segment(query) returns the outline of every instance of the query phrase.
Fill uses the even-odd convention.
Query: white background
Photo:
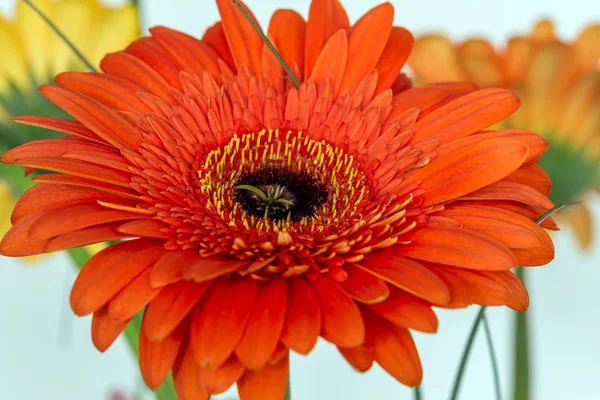
[[[98,353],[92,345],[89,334],[90,318],[75,318],[68,307],[68,292],[75,275],[65,256],[53,255],[45,259],[42,265],[28,265],[16,260],[0,257],[0,399],[31,400],[105,400],[113,388],[132,393],[142,388],[135,360],[131,356],[124,340],[120,339],[104,354]],[[598,311],[600,307],[600,240],[596,240],[594,249],[580,254],[569,228],[556,235],[557,259],[549,266],[529,271],[531,299],[534,394],[535,400],[600,399],[600,352]],[[416,35],[434,30],[441,31],[458,40],[473,35],[483,36],[499,44],[509,35],[527,32],[535,21],[545,16],[554,19],[560,35],[569,40],[587,23],[600,20],[600,6],[596,1],[518,0],[490,1],[462,0],[392,1],[396,8],[395,24],[407,27]],[[292,356],[292,395],[295,400],[361,400],[366,399],[399,400],[412,398],[410,390],[397,383],[378,367],[363,375],[354,372],[329,344],[321,342],[309,357]],[[436,335],[415,334],[425,372],[423,391],[425,400],[447,399],[458,360],[476,311],[472,308],[467,310],[439,312],[440,328]],[[165,25],[198,35],[218,19],[216,6],[211,0],[148,0],[142,2],[144,26]],[[466,372],[460,399],[484,400],[493,399],[492,375],[483,335],[479,335]],[[510,332],[513,314],[509,309],[490,309],[489,314],[500,365],[503,397],[510,398],[511,364]],[[292,8],[307,16],[309,0],[247,0],[249,5],[264,27],[275,8]],[[376,3],[355,0],[342,2],[353,22]],[[594,222],[600,225],[600,201],[596,195],[588,198],[594,205]],[[14,0],[0,0],[0,9],[10,13]],[[230,391],[218,399],[231,398],[236,392]]]

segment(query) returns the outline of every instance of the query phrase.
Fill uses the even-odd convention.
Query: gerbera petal
[[[316,343],[321,329],[321,313],[318,299],[312,289],[303,279],[298,278],[288,279],[288,296],[285,321],[282,329],[281,338],[282,342],[289,348],[301,354],[308,354],[312,349]]]
[[[375,354],[373,340],[367,340],[370,338],[367,338],[364,345],[355,347],[349,348],[338,347],[338,350],[342,355],[352,366],[356,370],[360,372],[365,372],[369,370],[372,366],[375,360]],[[368,335],[368,329],[367,332]]]
[[[544,229],[529,219],[512,212],[495,208],[450,206],[448,209],[442,211],[437,214],[442,216],[451,218],[457,221],[466,228],[474,230],[499,240],[510,248],[518,248],[525,249],[539,246],[541,243],[540,236],[546,235]]]
[[[438,81],[442,82],[447,81],[465,81],[467,78],[461,67],[457,52],[453,46],[447,38],[437,35],[427,35],[416,40],[409,58],[409,64],[417,73],[417,78],[425,82]]]
[[[380,366],[396,379],[406,385],[411,387],[418,386],[421,382],[423,374],[420,359],[411,335],[408,329],[392,325],[391,323],[371,312],[365,314],[368,328],[373,334],[375,357]]]
[[[99,351],[103,352],[108,349],[125,328],[130,321],[125,321],[116,323],[111,320],[106,307],[104,307],[94,312],[92,319],[91,330],[92,341],[94,345]]]
[[[307,280],[315,292],[319,301],[321,316],[321,336],[325,339],[341,347],[352,347],[360,345],[364,342],[365,334],[365,326],[359,310],[354,302],[332,281],[325,277],[321,277],[315,280]]]
[[[209,400],[210,396],[202,386],[199,379],[199,368],[193,355],[190,346],[184,351],[180,351],[179,357],[173,365],[173,376],[175,389],[179,400]]]
[[[117,230],[124,234],[131,236],[153,237],[156,238],[168,239],[170,237],[163,231],[168,229],[169,226],[157,220],[149,219],[140,219],[138,220],[130,221],[120,225]]]
[[[519,106],[519,99],[510,91],[503,89],[483,89],[462,96],[440,107],[417,122],[411,143],[417,143],[424,140],[438,140],[442,143],[446,143],[468,135],[490,126],[515,112]]]
[[[400,257],[389,253],[374,253],[369,256],[368,263],[357,265],[372,274],[388,282],[393,285],[425,299],[431,301],[442,303],[448,300],[448,290],[441,281],[433,274],[417,262],[404,257]]]
[[[15,122],[27,125],[34,126],[60,132],[66,133],[70,135],[78,136],[84,138],[103,144],[107,142],[80,122],[72,120],[67,120],[56,118],[36,116],[21,116],[12,119],[11,122]]]
[[[347,65],[339,91],[342,93],[351,91],[363,78],[368,73],[376,66],[385,48],[392,31],[392,26],[394,15],[394,8],[388,1],[370,10],[353,25],[350,31],[348,42],[348,51],[347,58],[353,61]]]
[[[385,301],[375,304],[369,305],[370,309],[394,324],[399,326],[424,332],[433,333],[437,331],[438,325],[438,321],[436,316],[431,307],[430,303],[400,289],[392,288],[389,296]],[[447,303],[452,298],[449,290]]]
[[[235,355],[232,355],[228,360],[216,369],[204,368],[201,367],[198,369],[201,382],[206,391],[212,394],[219,394],[225,391],[240,378],[246,369],[244,365],[239,361]]]
[[[349,21],[345,11],[339,1],[335,0],[313,0],[311,3],[306,28],[306,38],[304,80],[309,78],[312,74],[314,66],[324,46],[333,34],[341,29],[345,29],[349,27]]]
[[[425,229],[416,229],[407,234],[406,240],[411,242],[402,246],[400,252],[403,256],[430,262],[477,270],[507,270],[517,265],[517,260],[509,248],[497,240],[473,230],[462,228],[438,226],[432,226]]]
[[[210,73],[213,78],[217,78],[220,74],[219,68],[217,62],[218,57],[216,51],[206,44],[196,38],[168,28],[158,26],[150,29],[150,33],[157,39],[186,72],[193,73],[201,76],[204,70]]]
[[[327,78],[331,78],[334,88],[334,92],[338,92],[344,76],[348,54],[348,49],[347,34],[345,30],[340,29],[327,41],[315,63],[310,77],[317,84]]]
[[[241,338],[250,317],[258,285],[256,281],[233,278],[219,278],[214,283],[202,307],[196,310],[192,317],[190,329],[191,345],[195,359],[201,367],[215,369],[224,363],[230,356]]]
[[[146,309],[144,320],[143,331],[149,340],[156,342],[162,341],[175,330],[179,323],[189,314],[192,309],[200,300],[211,285],[212,282],[206,282],[198,283],[185,281],[175,283],[164,287]]]
[[[506,181],[499,181],[465,195],[460,199],[471,200],[510,200],[522,203],[527,205],[545,210],[551,209],[554,205],[548,198],[529,186],[523,184]]]
[[[97,101],[69,88],[50,85],[45,85],[40,87],[39,91],[52,102],[61,104],[62,108],[79,121],[99,136],[117,148],[130,148],[137,149],[139,146],[139,140],[136,129],[124,119],[116,113]]]
[[[593,235],[592,218],[590,211],[585,205],[573,205],[566,208],[563,212],[564,217],[572,228],[581,247],[584,248],[588,248],[591,244]]]
[[[268,30],[268,35],[271,40],[280,53],[283,59],[289,66],[296,65],[300,73],[300,78],[304,77],[304,59],[305,39],[306,23],[301,15],[294,11],[290,10],[277,10],[271,18]]]
[[[105,74],[96,73],[65,72],[58,75],[55,78],[56,83],[62,86],[70,88],[99,102],[112,109],[136,112],[147,112],[151,110],[136,96],[136,92],[145,91],[142,87],[131,81],[117,76]]]
[[[254,302],[246,328],[240,340],[235,349],[235,353],[238,359],[250,370],[260,370],[267,362],[275,350],[279,341],[285,319],[286,311],[285,305],[288,299],[286,283],[281,279],[276,279],[263,283],[259,284]]]
[[[31,240],[29,237],[29,230],[32,224],[37,221],[41,213],[33,213],[22,218],[12,226],[8,232],[3,237],[0,243],[0,251],[3,256],[20,257],[44,253],[47,240]]]
[[[150,269],[146,269],[135,278],[114,297],[108,304],[108,311],[111,319],[115,322],[121,322],[130,319],[152,301],[159,293],[161,289],[153,288],[150,284]]]
[[[345,269],[348,275],[347,279],[338,283],[339,286],[352,298],[363,303],[369,304],[378,303],[385,300],[389,294],[389,289],[387,284],[376,276],[358,267],[351,266]]]
[[[411,33],[406,29],[398,27],[393,27],[381,56],[375,68],[378,72],[378,80],[375,95],[390,87],[397,78],[408,57],[413,46],[414,39]]]
[[[70,206],[66,208],[57,209],[42,215],[38,219],[31,227],[29,233],[31,239],[47,239],[85,228],[87,228],[104,223],[137,219],[145,216],[134,212],[109,209],[98,204],[83,203]]]
[[[600,50],[598,46],[598,43],[600,39],[600,24],[596,24],[588,25],[580,34],[573,45],[573,47],[578,65],[584,70],[590,71],[591,70],[597,69],[598,61],[600,58]]]
[[[268,364],[259,371],[248,371],[242,376],[238,382],[238,392],[241,400],[279,400],[283,398],[285,394],[289,367],[289,355],[287,355],[275,364]]]
[[[225,257],[209,257],[205,258],[198,258],[191,263],[183,267],[182,272],[183,279],[192,280],[196,282],[201,282],[213,279],[219,276],[233,272],[246,266],[251,263],[246,260],[235,260]]]
[[[185,330],[183,325],[181,325],[162,341],[156,342],[149,340],[142,330],[139,336],[139,363],[142,376],[145,382],[151,390],[156,390],[166,378],[176,360],[181,345],[184,337]],[[145,325],[143,320],[142,325]]]
[[[196,251],[170,251],[157,259],[156,263],[152,266],[150,278],[152,287],[161,287],[183,280],[183,270],[185,266],[196,262],[201,258]]]
[[[94,255],[85,265],[77,277],[70,294],[70,304],[76,315],[86,315],[99,309],[145,269],[161,254],[165,251],[162,245],[153,240],[145,239],[126,241],[109,247]]]
[[[254,30],[254,29],[232,2],[227,0],[217,0],[217,3],[221,17],[224,32],[235,63],[238,68],[243,65],[247,67],[256,74],[260,74],[262,70],[261,61],[263,42],[259,35]],[[257,21],[248,8],[240,0],[239,2],[255,22]]]
[[[221,21],[219,21],[207,29],[202,38],[202,41],[205,42],[217,51],[222,58],[227,64],[230,67],[235,71],[236,69],[235,63],[225,35]]]
[[[457,198],[468,193],[473,192],[505,177],[521,166],[527,155],[528,149],[526,145],[511,139],[476,140],[470,141],[465,141],[464,146],[457,147],[445,151],[441,149],[439,154],[426,166],[417,170],[405,180],[405,183],[422,181],[421,187],[427,191],[422,198],[425,205],[434,205]]]
[[[84,246],[108,241],[128,238],[131,236],[120,233],[117,229],[121,222],[115,222],[117,223],[112,223],[97,225],[91,227],[69,232],[49,239],[44,247],[44,252],[51,252]]]
[[[124,51],[133,56],[134,60],[139,59],[158,74],[171,85],[175,88],[181,89],[181,83],[179,78],[182,67],[160,43],[153,37],[144,37],[130,44]],[[134,81],[132,75],[126,75],[126,79]],[[147,88],[137,92],[147,92]]]

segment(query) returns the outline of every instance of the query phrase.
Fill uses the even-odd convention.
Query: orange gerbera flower
[[[78,316],[93,313],[92,339],[99,351],[107,349],[135,314],[145,308],[140,338],[140,368],[148,387],[157,388],[171,370],[181,399],[199,399],[224,391],[237,381],[240,399],[280,400],[284,396],[290,350],[306,355],[320,336],[332,343],[357,370],[367,371],[375,361],[406,386],[421,383],[422,369],[409,329],[434,333],[438,325],[432,306],[455,308],[473,304],[506,305],[520,311],[528,307],[527,291],[509,269],[521,265],[543,265],[553,258],[553,244],[544,230],[532,221],[554,205],[546,196],[551,184],[535,164],[547,146],[543,137],[521,130],[482,131],[517,110],[518,98],[503,89],[476,90],[470,85],[433,85],[401,91],[406,81],[400,72],[412,46],[412,37],[405,29],[392,26],[394,8],[388,3],[376,7],[351,26],[339,1],[314,0],[306,23],[295,11],[277,10],[267,32],[302,83],[298,89],[287,79],[280,65],[230,1],[217,0],[222,20],[209,29],[201,40],[163,27],[151,28],[152,36],[136,41],[124,51],[106,56],[101,64],[104,73],[64,73],[56,77],[57,86],[43,86],[40,92],[78,119],[74,121],[24,116],[16,121],[62,131],[72,136],[28,143],[3,155],[4,162],[57,172],[36,176],[37,184],[20,199],[12,216],[13,226],[0,245],[0,253],[17,257],[109,240],[127,239],[95,255],[81,271],[71,292],[71,306]]]
[[[486,41],[479,39],[470,39],[461,44],[454,45],[445,37],[438,35],[427,35],[417,40],[409,61],[418,83],[471,80],[483,88],[500,87],[509,88],[521,97],[523,104],[519,111],[500,124],[499,128],[526,128],[539,132],[547,138],[550,145],[540,164],[550,176],[555,188],[550,197],[556,204],[577,200],[588,191],[600,187],[600,71],[598,64],[600,57],[600,24],[592,25],[586,28],[573,43],[565,43],[556,38],[551,21],[540,21],[529,37],[514,37],[509,40],[505,49],[495,49]],[[563,214],[573,227],[581,245],[587,248],[591,242],[592,227],[590,214],[585,205],[568,207]]]

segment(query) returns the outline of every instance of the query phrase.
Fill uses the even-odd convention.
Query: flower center
[[[305,218],[314,217],[319,207],[327,201],[328,195],[327,188],[305,172],[295,170],[285,167],[267,167],[257,171],[244,173],[238,180],[235,191],[235,200],[248,214],[261,218],[267,218],[273,221],[283,220],[297,222]]]
[[[292,231],[297,232],[314,231],[327,232],[327,227],[354,217],[367,192],[366,178],[352,156],[322,140],[313,140],[300,131],[263,130],[255,133],[233,136],[227,144],[210,152],[198,172],[202,198],[206,201],[206,209],[217,213],[227,225],[266,231]]]

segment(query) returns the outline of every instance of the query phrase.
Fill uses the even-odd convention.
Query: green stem
[[[414,400],[422,400],[422,395],[421,391],[420,386],[418,386],[413,389],[413,394]]]
[[[498,365],[490,327],[487,318],[484,313],[483,323],[484,325],[484,329],[490,357],[492,368],[494,382],[496,398],[497,400],[501,400],[501,389]]]
[[[514,343],[514,370],[513,383],[513,400],[529,400],[531,391],[530,382],[530,366],[528,320],[528,312],[517,312],[515,315],[515,326],[513,343]],[[525,277],[525,273],[524,268],[516,268],[516,276],[524,283]]]
[[[136,358],[139,358],[139,336],[141,328],[142,312],[140,312],[133,318],[124,330],[124,335],[129,346]],[[178,400],[171,375],[170,374],[161,387],[154,392],[155,396],[157,400]],[[81,270],[90,257],[89,252],[84,248],[74,248],[67,250],[67,252],[77,269]]]
[[[288,375],[287,379],[285,395],[284,396],[284,400],[291,400],[291,377],[289,367],[288,368]]]
[[[462,354],[461,360],[459,364],[450,398],[450,400],[456,400],[459,392],[460,387],[466,366],[469,354],[470,354],[478,328],[483,319],[484,319],[486,306],[482,306],[479,311],[473,324],[466,344]]]

